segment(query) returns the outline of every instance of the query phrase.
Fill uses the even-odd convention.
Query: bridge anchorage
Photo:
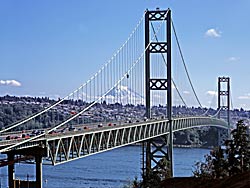
[[[228,129],[228,123],[221,119],[205,116],[176,118],[172,117],[172,93],[171,60],[171,10],[157,10],[153,11],[146,10],[145,15],[145,46],[143,54],[139,58],[129,69],[124,71],[119,69],[121,73],[116,81],[113,82],[116,87],[124,77],[127,79],[133,76],[131,69],[136,65],[143,55],[145,55],[145,61],[141,61],[145,67],[145,74],[143,82],[145,85],[146,120],[141,119],[135,122],[124,122],[120,121],[116,126],[94,126],[89,129],[81,129],[76,131],[62,132],[61,131],[54,134],[48,134],[60,128],[63,129],[63,126],[69,125],[68,123],[86,112],[106,95],[101,94],[102,97],[92,97],[95,101],[92,100],[79,110],[60,122],[55,122],[52,128],[38,135],[28,138],[16,139],[0,141],[0,153],[7,155],[8,159],[0,161],[0,166],[8,166],[9,187],[13,188],[20,184],[23,186],[27,185],[27,181],[19,181],[15,179],[15,173],[14,166],[16,162],[31,159],[36,163],[36,181],[30,182],[30,187],[42,188],[42,164],[48,162],[53,165],[61,164],[93,155],[99,153],[136,143],[142,143],[143,159],[142,161],[143,177],[147,177],[153,171],[158,170],[165,171],[169,176],[173,176],[173,132],[203,126],[214,126]],[[74,100],[67,98],[59,101],[35,115],[27,118],[5,129],[0,131],[1,133],[21,125],[26,125],[27,122],[34,123],[39,115],[45,115],[51,109],[55,112],[57,104],[61,110],[60,104],[65,100],[74,101],[79,100],[79,96],[82,96],[81,101],[84,101],[83,91],[91,90],[92,82],[94,87],[98,83],[104,83],[105,78],[100,81],[89,81],[84,85],[67,96],[78,96]],[[155,91],[163,91],[166,99],[167,106],[166,111],[166,117],[162,117],[158,119],[151,118],[152,110],[152,93]],[[155,63],[152,56],[157,54],[163,57],[165,63],[164,66],[165,74],[156,76],[151,72]],[[157,22],[166,23],[164,37],[158,38],[154,29],[152,22]],[[102,75],[102,70],[106,67],[112,67],[107,64],[100,70],[101,76],[113,72],[108,69]],[[104,94],[109,94],[112,88],[102,86],[101,90],[105,90]],[[123,56],[118,56],[117,60],[124,59]],[[153,32],[153,39],[148,36]],[[89,83],[89,87],[85,86]],[[113,74],[113,81],[115,77]],[[91,79],[96,77],[94,75]]]

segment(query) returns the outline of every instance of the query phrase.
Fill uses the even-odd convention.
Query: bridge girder
[[[55,137],[47,138],[47,147],[49,156],[48,156],[47,160],[51,161],[53,165],[56,165],[95,154],[107,151],[124,146],[135,144],[140,142],[169,134],[169,120],[157,120],[152,122],[147,122],[124,126],[120,126],[93,131],[72,135],[67,135]],[[196,127],[207,126],[217,126],[227,128],[226,122],[221,120],[208,118],[189,118],[185,119],[179,118],[181,119],[173,119],[173,132],[187,129]]]
[[[111,127],[103,127],[98,129],[81,131],[77,132],[70,132],[67,134],[47,135],[31,142],[21,145],[14,147],[10,150],[6,151],[7,152],[24,150],[28,154],[32,152],[34,147],[37,147],[37,145],[42,144],[45,149],[47,149],[47,157],[43,158],[50,162],[54,165],[60,164],[91,155],[114,149],[120,147],[141,142],[147,140],[155,138],[161,136],[169,134],[169,121],[165,119],[160,119],[162,120],[145,121],[132,124],[119,125]],[[218,119],[209,117],[191,117],[187,118],[177,118],[172,121],[173,132],[187,129],[196,127],[209,126],[214,126],[221,127],[227,129],[227,123],[223,120]],[[15,146],[15,140],[11,141],[8,141],[8,147],[11,143]],[[0,142],[0,146],[4,148],[3,144],[7,142]]]
[[[130,124],[119,125],[110,127],[103,127],[98,129],[70,132],[67,134],[62,133],[55,135],[50,135],[50,134],[27,143],[14,147],[17,141],[13,140],[5,141],[0,142],[0,147],[4,149],[4,145],[8,146],[13,145],[13,148],[6,151],[3,150],[0,152],[21,154],[25,154],[29,155],[34,153],[34,148],[41,147],[47,152],[43,152],[44,163],[48,163],[54,165],[60,164],[85,157],[117,148],[137,143],[169,134],[169,121],[166,119],[159,119],[161,120],[146,121]],[[208,117],[187,117],[185,118],[176,118],[172,120],[172,124],[173,132],[197,127],[208,126],[214,126],[226,129],[228,128],[227,122],[220,119]]]

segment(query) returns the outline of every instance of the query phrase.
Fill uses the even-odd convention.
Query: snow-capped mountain
[[[124,104],[130,103],[135,104],[140,104],[144,103],[144,97],[138,93],[134,91],[126,86],[119,85],[108,93],[106,97],[107,100],[112,100],[109,102],[113,101],[122,102]]]

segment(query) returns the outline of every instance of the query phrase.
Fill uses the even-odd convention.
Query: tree
[[[163,158],[159,160],[158,165],[156,169],[157,174],[161,180],[164,180],[171,177],[170,162],[166,157],[163,157]]]
[[[227,176],[227,172],[226,170],[227,166],[227,162],[225,158],[224,157],[223,151],[220,146],[217,148],[216,148],[210,152],[210,155],[206,155],[205,158],[205,162],[198,162],[195,164],[196,168],[194,172],[193,173],[195,177],[198,177],[206,179],[223,178]]]
[[[150,169],[147,174],[143,177],[142,187],[145,188],[160,188],[160,184],[159,181],[160,183],[162,179],[161,178],[158,173],[158,171],[154,171]]]
[[[224,153],[221,147],[219,147],[211,151],[211,155],[213,159],[212,160],[212,166],[213,164],[212,168],[213,168],[212,172],[212,176],[216,178],[221,178],[219,179],[226,177],[228,174],[226,169],[227,167],[227,162],[224,156]]]
[[[197,162],[195,165],[196,169],[193,173],[195,177],[208,178],[223,178],[227,176],[231,176],[237,174],[247,171],[250,171],[250,150],[249,135],[249,131],[247,134],[247,128],[241,119],[237,124],[236,128],[231,132],[232,140],[225,140],[226,149],[224,150],[220,147],[215,149],[211,151],[210,155],[205,156],[205,162]]]
[[[133,181],[129,181],[128,183],[123,186],[123,188],[140,188],[141,187],[141,183],[135,175],[135,177]]]
[[[164,157],[163,158],[159,160],[157,166],[153,169],[149,169],[148,171],[143,178],[142,187],[145,188],[159,188],[161,187],[160,182],[166,179],[171,177],[170,168],[170,162],[166,159],[168,158]]]
[[[231,132],[232,138],[232,140],[227,140],[225,143],[226,147],[227,145],[226,151],[227,156],[228,154],[228,169],[230,176],[236,174],[250,170],[250,161],[249,156],[250,158],[249,143],[249,138],[247,132],[247,128],[241,119],[240,121],[238,121],[236,129],[235,129]]]

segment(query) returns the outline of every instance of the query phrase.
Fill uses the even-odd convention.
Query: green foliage
[[[205,155],[205,162],[197,162],[195,165],[195,169],[193,173],[195,177],[207,179],[224,178],[227,176],[231,176],[237,174],[248,171],[250,171],[250,153],[249,132],[247,135],[247,128],[243,122],[244,121],[239,121],[236,128],[231,132],[232,140],[228,140],[225,142],[226,148],[224,151],[221,147],[216,148],[211,151],[210,155]]]
[[[150,169],[148,173],[144,176],[146,177],[143,177],[143,183],[142,183],[144,188],[161,188],[160,183],[162,179],[161,178],[158,171],[154,171]]]
[[[133,181],[129,181],[128,183],[123,186],[123,188],[140,188],[141,187],[141,183],[136,176]]]
[[[23,97],[18,97],[10,96],[6,95],[8,96],[0,97],[0,129],[1,129],[10,125],[15,122],[17,122],[45,108],[44,104],[40,103],[41,101],[45,103],[45,101],[48,101],[48,98],[43,98]],[[31,125],[26,125],[27,127],[20,127],[18,130],[26,129],[28,126],[31,126],[35,128],[40,128],[41,126],[42,125],[36,122],[32,122],[33,124]]]
[[[164,157],[158,162],[158,165],[155,171],[156,171],[156,173],[161,180],[164,180],[171,177],[170,165],[170,161],[166,159],[168,158]]]
[[[226,153],[228,156],[228,169],[230,176],[236,174],[250,170],[250,161],[249,136],[247,133],[247,128],[244,124],[242,120],[237,123],[237,128],[235,129],[231,132],[232,138],[232,140],[227,140],[225,144],[227,145]]]
[[[20,121],[43,110],[57,101],[51,100],[47,97],[40,98],[34,97],[22,97],[8,96],[0,97],[0,130],[10,126],[12,124]],[[82,101],[78,101],[66,100],[62,102],[62,105],[65,105],[67,109],[64,111],[62,106],[59,106],[57,110],[51,110],[41,115],[35,119],[30,121],[25,124],[14,129],[14,131],[32,129],[42,129],[47,128],[53,126],[57,123],[69,117],[69,110],[73,110],[74,106],[71,104],[82,105],[85,103]],[[83,119],[82,120],[78,123],[82,123]]]
[[[147,174],[143,177],[142,187],[147,188],[161,188],[161,182],[166,179],[171,177],[170,165],[170,161],[166,160],[168,159],[164,157],[159,161],[158,160],[158,164],[154,170],[150,169],[149,169]]]
[[[195,164],[196,168],[194,172],[193,173],[195,177],[203,178],[205,179],[222,178],[226,177],[228,173],[227,172],[226,170],[227,166],[227,162],[224,156],[223,151],[220,146],[219,148],[215,148],[212,152],[211,150],[210,155],[206,155],[205,158],[205,162],[198,162]]]

